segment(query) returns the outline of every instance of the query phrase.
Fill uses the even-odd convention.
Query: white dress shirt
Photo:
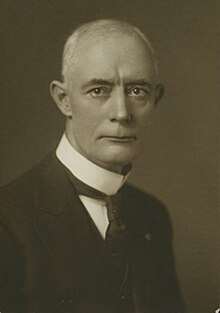
[[[125,176],[120,174],[109,171],[103,168],[98,166],[87,159],[74,149],[68,140],[65,134],[64,134],[57,148],[56,153],[57,157],[66,168],[68,168],[73,175],[86,184],[110,196],[116,193],[120,188],[123,184],[127,178],[130,172]],[[105,201],[96,199],[81,195],[79,197],[89,214],[103,238],[105,238],[106,231],[108,226],[108,221],[106,205]]]

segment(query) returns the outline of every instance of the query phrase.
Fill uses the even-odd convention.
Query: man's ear
[[[50,87],[50,93],[52,97],[57,105],[59,109],[65,116],[70,117],[72,116],[72,111],[68,95],[67,96],[66,84],[55,80],[51,82]]]
[[[164,94],[165,90],[164,86],[162,84],[158,84],[156,85],[155,100],[155,104],[156,104],[160,101]]]

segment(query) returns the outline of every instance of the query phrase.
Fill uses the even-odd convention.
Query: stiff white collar
[[[129,175],[130,171],[126,176],[119,174],[115,173],[98,166],[87,159],[74,149],[68,140],[64,133],[59,144],[56,151],[56,154],[61,163],[70,170],[72,174],[85,183],[90,186],[108,195],[112,195],[116,193],[120,188],[123,184]]]

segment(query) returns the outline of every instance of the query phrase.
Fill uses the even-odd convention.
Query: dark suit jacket
[[[0,198],[0,313],[116,313],[115,295],[109,283],[104,262],[97,249],[95,230],[91,228],[92,222],[88,222],[88,216],[73,187],[63,166],[54,155],[48,157],[27,173],[2,189]],[[126,185],[122,191],[122,205],[125,222],[130,235],[130,250],[129,261],[132,274],[132,284],[136,313],[185,313],[175,274],[172,248],[172,238],[170,223],[165,209],[161,203],[151,196],[139,191],[133,187]]]

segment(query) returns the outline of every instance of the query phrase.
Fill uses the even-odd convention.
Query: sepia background
[[[219,140],[220,128],[219,91],[219,9],[217,0],[181,0],[116,0],[47,0],[3,0],[0,5],[1,40],[2,46],[1,71],[0,136],[0,185],[5,184],[25,171],[45,156],[49,151],[55,147],[62,133],[64,124],[63,119],[50,98],[48,87],[51,80],[60,78],[61,55],[64,42],[74,27],[84,22],[103,17],[122,18],[139,26],[147,35],[152,42],[157,54],[160,66],[160,79],[165,84],[166,94],[159,106],[152,124],[147,135],[143,154],[135,163],[135,169],[131,177],[130,182],[155,195],[167,205],[173,223],[176,265],[181,286],[190,313],[213,313],[218,305],[220,291],[219,282],[219,272],[220,264],[218,247],[220,242],[219,223],[220,188],[219,173]]]

